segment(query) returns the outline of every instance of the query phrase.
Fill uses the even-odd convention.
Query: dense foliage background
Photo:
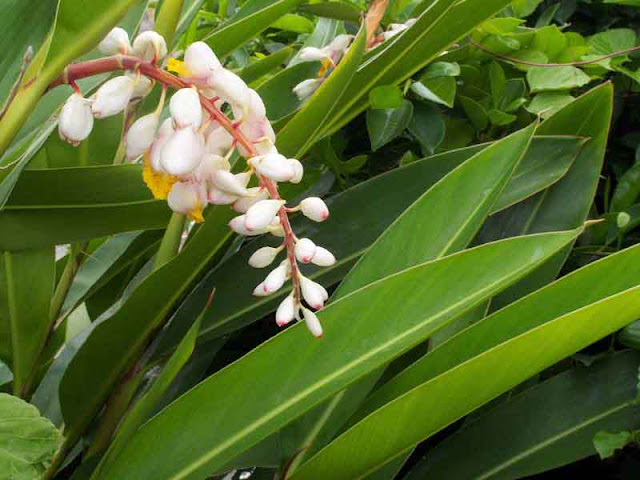
[[[0,120],[0,378],[0,474],[0,479],[224,478],[365,479],[561,478],[589,474],[604,478],[635,478],[640,470],[639,354],[640,344],[640,102],[639,3],[634,0],[398,0],[389,2],[375,35],[416,17],[418,23],[366,52],[362,25],[371,2],[278,0],[10,1],[0,7],[1,98],[7,102]],[[228,228],[229,208],[208,207],[204,224],[187,225],[179,255],[153,267],[171,214],[165,202],[154,200],[143,183],[140,164],[122,164],[123,114],[104,119],[79,148],[63,142],[55,131],[59,107],[72,91],[68,85],[47,89],[68,63],[97,58],[96,44],[116,24],[132,33],[156,26],[176,53],[202,39],[263,98],[283,152],[304,161],[305,181],[286,190],[287,198],[321,195],[331,207],[331,219],[317,226],[294,217],[296,231],[330,248],[339,259],[335,266],[308,274],[330,288],[331,302],[319,315],[327,336],[317,341],[298,325],[281,332],[272,319],[281,296],[256,298],[250,294],[265,274],[246,265],[251,252],[270,240],[236,238]],[[302,102],[291,89],[321,71],[321,63],[300,61],[300,48],[326,45],[341,32],[357,36],[349,53],[312,97]],[[161,94],[158,88],[128,110],[136,118],[154,110]],[[84,92],[92,92],[109,74],[80,80]],[[28,44],[34,48],[26,73],[24,57]]]

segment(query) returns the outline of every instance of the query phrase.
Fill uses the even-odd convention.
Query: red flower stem
[[[192,84],[149,62],[145,62],[135,56],[116,55],[78,63],[67,66],[62,74],[50,84],[49,89],[65,84],[75,85],[76,80],[104,73],[127,70],[138,71],[143,75],[162,84],[176,89],[189,88]],[[209,99],[200,93],[200,100],[202,105],[212,118],[230,133],[234,138],[248,153],[249,157],[257,156],[257,152],[254,146],[229,118],[214,104],[215,99]],[[281,225],[284,232],[284,240],[287,250],[287,257],[291,266],[291,273],[296,304],[301,303],[299,271],[294,251],[296,238],[288,217],[287,207],[283,206],[278,213]],[[281,200],[276,182],[266,177],[259,175],[260,184],[267,190],[272,199]]]

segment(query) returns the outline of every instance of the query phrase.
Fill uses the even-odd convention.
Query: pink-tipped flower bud
[[[245,227],[250,231],[267,228],[272,222],[278,213],[279,209],[286,203],[282,200],[262,200],[249,208],[246,214]]]
[[[133,123],[127,132],[125,139],[126,152],[128,160],[132,160],[141,155],[151,148],[155,138],[155,134],[160,120],[156,114],[152,113],[140,118]]]
[[[233,145],[234,139],[228,131],[219,126],[208,134],[206,142],[206,150],[210,153],[222,156],[225,156],[229,151]]]
[[[223,68],[219,68],[214,71],[208,80],[208,86],[214,89],[218,96],[226,102],[231,104],[237,108],[246,109],[250,108],[251,96],[249,88],[241,78],[232,72]]]
[[[303,164],[302,166],[301,162],[296,159],[289,159],[290,162],[293,169],[294,173],[293,177],[290,180],[291,183],[296,184],[300,183],[303,177],[304,171]]]
[[[257,286],[253,293],[256,296],[264,296],[272,294],[281,288],[289,277],[289,270],[287,262],[285,261],[278,267],[271,271],[262,283]]]
[[[95,94],[91,108],[93,115],[97,118],[103,118],[117,114],[123,111],[127,106],[132,96],[135,84],[135,81],[129,77],[123,75],[109,80],[102,85]]]
[[[153,31],[145,31],[136,37],[133,43],[133,54],[139,58],[148,62],[160,60],[166,56],[168,51],[165,39],[159,34]]]
[[[161,151],[160,158],[160,162],[163,169],[171,175],[178,176],[183,176],[191,173],[197,168],[201,160],[204,150],[204,141],[202,135],[188,126],[187,128],[176,130],[167,140]]]
[[[302,294],[304,299],[310,306],[316,310],[321,309],[324,305],[325,300],[328,298],[326,290],[319,284],[301,275],[300,276],[300,285]]]
[[[276,322],[278,326],[282,327],[294,320],[295,316],[295,300],[292,292],[281,302],[276,311]]]
[[[323,331],[322,326],[316,314],[310,310],[306,308],[302,307],[302,311],[305,322],[309,331],[317,338],[321,338],[323,335]]]
[[[200,127],[202,120],[202,111],[199,96],[197,90],[190,88],[182,88],[173,95],[170,101],[170,109],[171,115],[175,123],[178,128],[183,128],[190,126],[196,129]]]
[[[297,259],[302,263],[307,264],[311,262],[315,255],[317,247],[313,241],[307,238],[303,238],[296,242],[294,251]]]
[[[184,58],[184,63],[187,69],[188,77],[193,79],[205,81],[210,77],[214,70],[221,68],[221,63],[211,48],[205,42],[200,41],[192,43],[185,51]]]
[[[277,153],[253,157],[248,161],[256,170],[259,174],[278,182],[289,181],[294,177],[295,173],[292,165],[287,158],[280,154]]]
[[[248,189],[247,190],[247,195],[240,198],[233,204],[232,208],[237,212],[242,213],[246,213],[250,207],[260,201],[268,199],[269,197],[268,191],[259,187],[253,187]]]
[[[269,247],[265,246],[255,251],[249,259],[248,264],[254,268],[264,268],[272,264],[275,259],[280,252],[282,248],[277,248]]]
[[[322,247],[318,246],[312,259],[311,260],[312,263],[319,266],[326,267],[334,265],[336,263],[336,259],[334,255],[328,250]]]
[[[99,42],[98,48],[100,52],[106,55],[110,55],[121,54],[125,55],[129,53],[131,49],[131,46],[128,33],[123,29],[119,27],[114,27],[100,43]]]
[[[246,229],[245,224],[245,219],[246,219],[245,215],[241,215],[234,218],[229,222],[229,226],[232,230],[241,235],[246,236],[254,236],[263,234],[269,232],[269,229],[257,230],[250,231]]]
[[[76,92],[68,98],[63,107],[60,114],[58,128],[60,137],[74,146],[88,137],[92,131],[93,125],[93,117],[91,109],[90,101],[86,99]]]
[[[245,184],[242,179],[228,171],[224,170],[218,170],[212,175],[212,180],[215,187],[230,194],[238,196],[243,196],[248,194]]]
[[[317,197],[308,197],[300,202],[300,207],[303,214],[308,218],[312,220],[317,222],[321,222],[325,220],[329,217],[329,211],[327,206],[324,201]]]

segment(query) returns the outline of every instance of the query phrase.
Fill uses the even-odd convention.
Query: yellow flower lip
[[[166,66],[168,70],[177,74],[181,77],[185,78],[191,76],[191,72],[184,62],[173,58],[169,58]]]
[[[155,199],[162,200],[166,200],[171,189],[174,183],[178,181],[178,177],[173,176],[162,172],[157,172],[152,169],[149,153],[144,155],[143,180],[153,195]]]

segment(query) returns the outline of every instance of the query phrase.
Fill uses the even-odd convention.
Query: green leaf
[[[640,194],[640,164],[635,164],[630,168],[620,177],[611,200],[611,211],[617,212],[624,211],[633,205]]]
[[[307,33],[311,33],[314,29],[315,26],[313,22],[305,17],[293,14],[285,14],[269,26],[272,28],[280,29],[302,34]]]
[[[60,442],[60,433],[50,421],[40,416],[38,410],[33,406],[17,398],[4,393],[0,393],[0,468],[3,478],[14,480],[37,480],[41,478]]]
[[[142,169],[138,164],[112,166],[32,170],[25,171],[18,180],[15,188],[5,207],[0,213],[0,230],[13,233],[0,237],[0,249],[13,250],[68,243],[121,232],[144,229],[164,228],[171,214],[166,202],[155,200],[142,180]]]
[[[526,108],[529,112],[540,116],[545,119],[552,115],[557,111],[572,102],[575,98],[571,95],[565,92],[541,92],[535,96]]]
[[[392,109],[401,107],[403,105],[404,99],[402,92],[398,86],[394,85],[390,85],[386,86],[375,87],[369,94],[369,99],[372,109]]]
[[[477,130],[484,130],[488,126],[489,120],[488,113],[482,105],[469,97],[460,96],[459,99],[461,105],[467,115]]]
[[[200,318],[198,318],[178,346],[158,377],[153,383],[151,387],[135,404],[123,420],[95,475],[102,469],[108,468],[109,463],[126,447],[127,443],[144,422],[150,418],[162,397],[187,361],[191,356],[194,350],[200,327]]]
[[[363,55],[366,42],[366,31],[363,26],[353,42],[347,53],[336,68],[322,85],[278,134],[277,143],[278,149],[287,155],[299,159],[319,137],[319,132],[330,120],[334,116],[334,111],[340,104],[345,90],[351,81]]]
[[[114,464],[101,478],[118,478],[123,475],[139,478],[153,477],[158,480],[173,478],[203,478],[329,396],[420,343],[438,328],[532,269],[575,238],[577,231],[511,239],[460,253],[404,271],[373,284],[328,306],[318,314],[327,334],[321,342],[311,337],[303,324],[292,327],[234,363],[210,377],[148,422],[133,439]],[[247,388],[237,378],[261,379],[252,385],[252,396],[240,395]],[[175,437],[176,421],[189,436]],[[296,362],[284,361],[295,357]]]
[[[6,299],[6,318],[2,319],[4,333],[2,342],[11,341],[10,357],[5,356],[1,359],[10,366],[14,376],[13,387],[15,394],[20,396],[28,394],[38,365],[38,358],[48,338],[52,326],[50,311],[55,279],[55,262],[53,246],[49,248],[8,252],[3,252],[2,269],[4,276],[4,286],[6,290],[3,295]],[[5,352],[9,348],[2,348]]]
[[[438,147],[442,142],[445,136],[445,122],[443,116],[438,109],[431,105],[418,102],[413,107],[413,114],[409,123],[408,129],[412,135],[416,137],[420,144],[424,155],[433,155]]]
[[[244,13],[242,10],[226,24],[216,30],[208,36],[204,37],[203,40],[212,47],[217,56],[224,57],[251,40],[265,30],[281,17],[295,9],[303,0],[278,0],[272,2],[264,3],[259,8],[248,10]],[[248,1],[245,8],[249,3]]]
[[[285,47],[265,57],[255,61],[242,69],[238,74],[247,84],[255,81],[279,67],[284,66],[285,62],[291,55],[293,49],[289,47]]]
[[[178,256],[147,277],[117,309],[95,327],[66,370],[60,386],[61,405],[66,427],[74,436],[82,433],[102,405],[114,385],[135,360],[149,340],[149,335],[162,325],[165,318],[179,299],[183,297],[192,283],[209,263],[220,256],[220,251],[232,235],[227,224],[233,213],[224,208],[209,208],[206,214],[206,221]]]
[[[632,432],[626,431],[616,433],[612,433],[601,431],[596,433],[593,439],[593,444],[601,459],[605,459],[613,456],[617,450],[624,448],[628,444],[633,441],[633,436]],[[614,374],[619,375],[619,371]]]
[[[491,124],[497,126],[505,126],[510,124],[516,121],[517,117],[514,115],[508,114],[504,112],[497,110],[493,109],[488,112],[488,117]]]
[[[601,453],[611,454],[626,443],[620,435],[603,435],[602,429],[612,430],[640,425],[640,410],[632,406],[636,393],[636,375],[640,362],[637,352],[622,352],[588,367],[576,367],[539,384],[512,398],[471,422],[430,451],[428,460],[414,467],[409,478],[458,479],[504,479],[523,478],[571,463],[594,454],[594,446]],[[483,449],[474,448],[480,441]]]
[[[568,90],[586,85],[590,82],[590,77],[580,69],[572,66],[554,67],[534,67],[528,70],[527,75],[527,79],[532,93],[544,91],[551,91]]]
[[[535,329],[554,319],[630,289],[638,286],[639,281],[628,266],[640,261],[640,248],[633,247],[582,268],[489,316],[453,337],[405,370],[374,393],[357,414],[357,418],[362,418],[369,413],[418,386],[511,339]],[[601,278],[610,278],[611,282],[600,282]]]
[[[461,72],[460,64],[455,63],[439,61],[431,64],[426,68],[424,73],[420,77],[419,81],[422,81],[442,77],[455,77],[460,76]]]
[[[621,28],[610,29],[596,34],[589,38],[588,44],[592,49],[592,53],[584,58],[587,59],[608,55],[613,53],[635,47],[637,40],[635,31],[630,29]],[[613,58],[609,58],[598,63],[606,68],[610,68],[612,63],[618,65],[629,60],[628,55],[624,55]]]
[[[154,30],[165,38],[167,45],[171,46],[173,42],[173,38],[177,28],[183,5],[183,0],[163,0],[163,1],[155,19]]]
[[[336,131],[361,112],[367,108],[369,90],[379,85],[399,84],[409,78],[434,59],[440,52],[465,35],[477,25],[499,11],[508,4],[510,0],[470,0],[460,3],[453,0],[439,0],[431,2],[424,2],[414,9],[413,15],[420,15],[418,22],[402,34],[395,37],[386,44],[373,50],[367,57],[342,97],[344,100],[334,114],[338,121],[326,126],[322,134]]]
[[[372,150],[375,151],[401,135],[408,126],[413,114],[413,104],[407,100],[403,100],[401,107],[390,109],[371,109],[367,111],[366,121]]]
[[[403,452],[535,374],[622,327],[640,314],[640,286],[555,319],[526,333],[506,341],[410,391],[374,412],[342,434],[310,460],[293,473],[291,480],[316,479],[321,471],[330,471],[334,480],[349,480],[361,477],[390,461]],[[358,448],[366,441],[370,448]],[[536,350],[536,355],[527,354]]]
[[[344,1],[327,1],[325,2],[309,3],[298,6],[299,11],[310,14],[314,16],[330,18],[347,21],[355,23],[359,23],[361,14],[363,13],[359,7],[351,3]]]
[[[446,77],[440,77],[428,79],[412,83],[411,89],[415,94],[424,99],[430,101],[452,108],[454,102],[457,86],[455,78],[450,76]]]

